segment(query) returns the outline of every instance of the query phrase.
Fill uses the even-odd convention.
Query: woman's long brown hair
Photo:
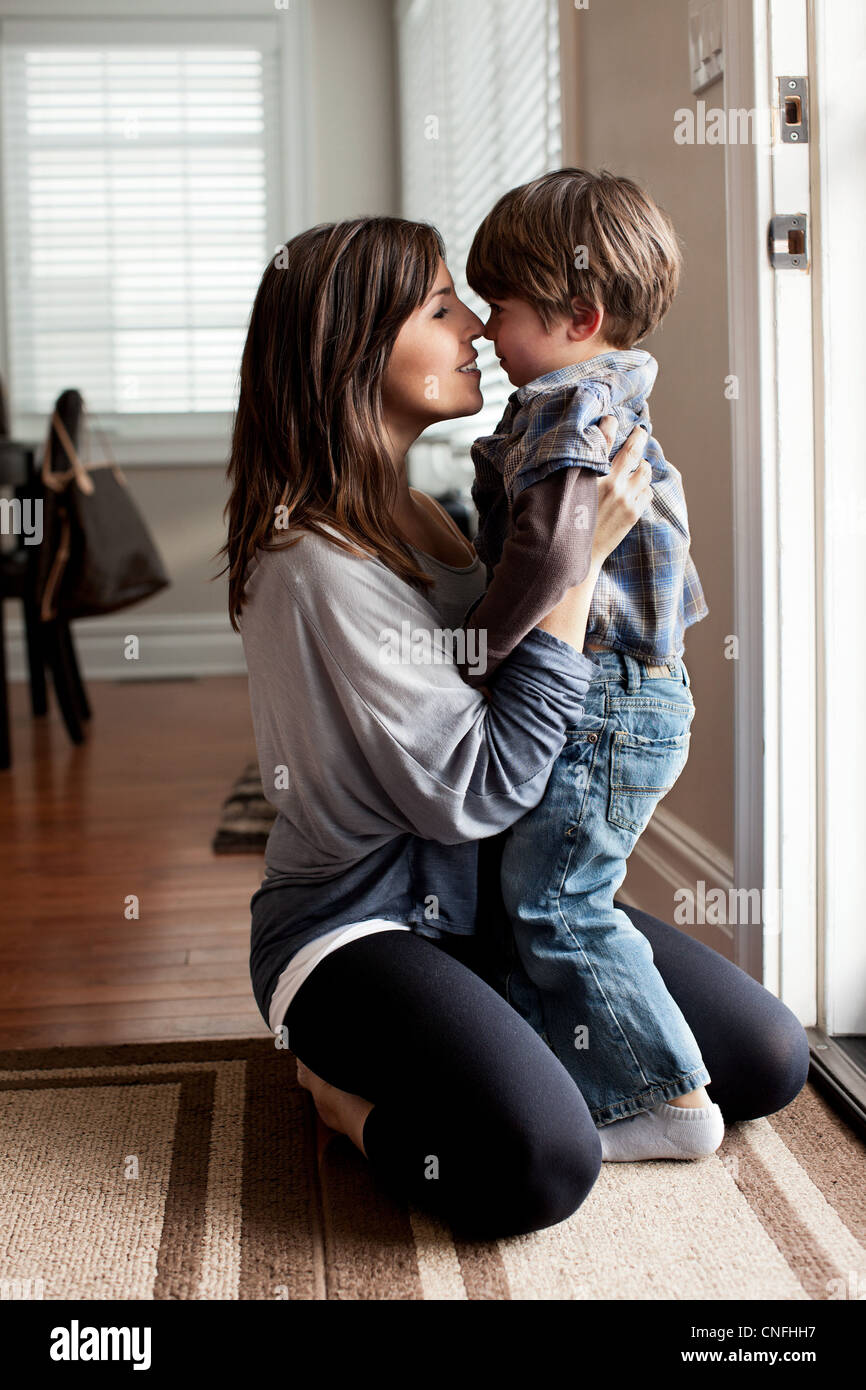
[[[416,563],[406,543],[393,533],[389,516],[396,497],[396,473],[387,451],[383,427],[382,380],[401,325],[430,293],[445,249],[438,231],[431,226],[390,217],[369,217],[311,228],[289,241],[266,267],[255,298],[241,364],[240,391],[227,473],[232,489],[223,514],[228,517],[227,541],[215,558],[225,554],[229,573],[229,614],[232,628],[238,632],[247,565],[257,549],[284,549],[298,543],[302,536],[279,537],[287,529],[321,533],[348,552],[371,552],[398,576],[426,591],[434,581]],[[323,523],[336,529],[340,540],[322,531]]]

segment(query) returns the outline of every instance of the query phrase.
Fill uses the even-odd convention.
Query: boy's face
[[[520,387],[564,365],[564,354],[575,347],[565,335],[565,326],[570,320],[563,316],[548,333],[538,313],[529,302],[516,298],[508,298],[490,302],[490,314],[484,329],[484,336],[492,341],[503,368],[514,386]]]
[[[490,302],[490,314],[484,328],[484,336],[493,342],[498,357],[512,384],[519,387],[549,373],[580,361],[586,360],[607,348],[601,333],[601,313],[574,301],[575,315],[558,315],[548,331],[534,306],[527,301],[512,297]]]

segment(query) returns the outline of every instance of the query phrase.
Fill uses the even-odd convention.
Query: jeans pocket
[[[612,739],[610,787],[608,818],[611,823],[639,835],[646,827],[658,801],[673,787],[686,763],[691,735],[690,731],[666,738],[648,738],[630,732],[616,731]]]

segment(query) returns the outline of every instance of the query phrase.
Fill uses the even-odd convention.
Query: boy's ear
[[[573,316],[566,326],[567,335],[573,342],[586,341],[599,333],[602,325],[604,314],[603,309],[586,304],[575,296],[571,301]]]

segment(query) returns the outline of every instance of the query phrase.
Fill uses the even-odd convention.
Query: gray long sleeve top
[[[256,1001],[265,1020],[276,979],[298,948],[335,927],[377,916],[402,921],[431,938],[446,932],[470,934],[476,930],[478,841],[505,829],[540,800],[568,727],[578,722],[589,681],[600,670],[597,661],[536,627],[519,643],[491,681],[491,702],[463,681],[434,603],[373,558],[349,555],[322,537],[306,533],[297,545],[281,551],[259,551],[248,567],[241,624],[258,758],[264,793],[278,814],[266,848],[266,877],[252,899],[251,974]],[[421,663],[386,660],[392,634],[426,634],[428,658]]]

